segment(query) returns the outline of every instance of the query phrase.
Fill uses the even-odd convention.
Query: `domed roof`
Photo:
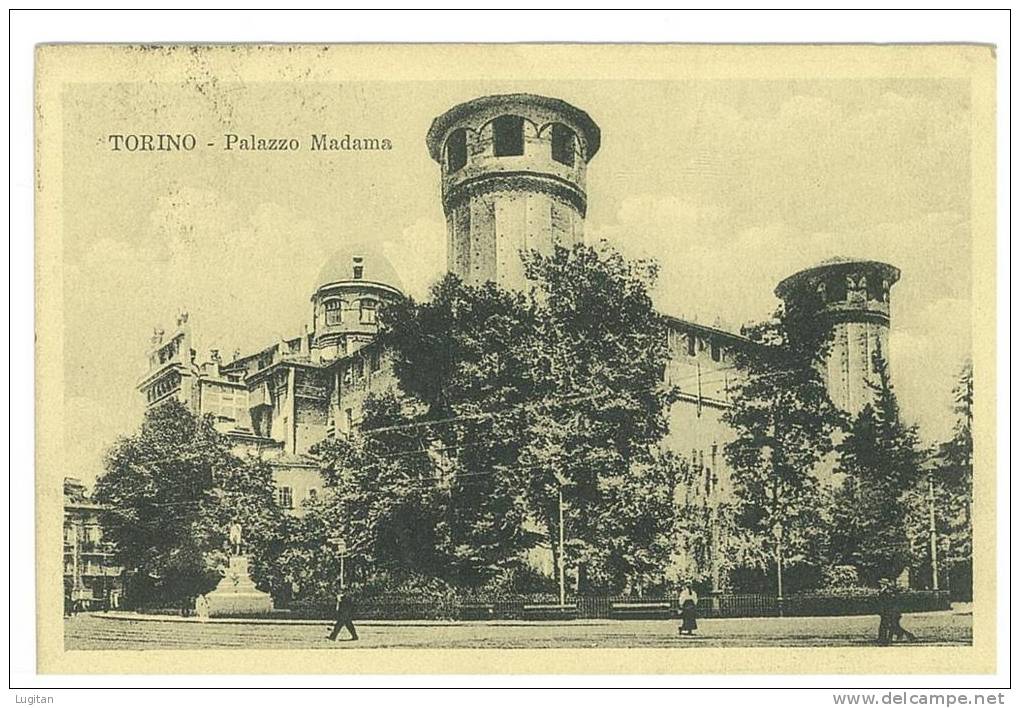
[[[371,244],[357,243],[339,249],[328,259],[320,271],[315,283],[316,291],[324,286],[339,283],[364,282],[382,284],[403,292],[403,284],[392,265],[379,248]],[[360,272],[355,271],[360,266]]]

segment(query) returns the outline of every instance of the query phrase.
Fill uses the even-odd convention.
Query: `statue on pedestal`
[[[203,604],[203,612],[211,617],[220,616],[255,616],[269,613],[274,608],[270,594],[258,590],[250,574],[249,559],[243,555],[244,549],[242,527],[238,520],[233,520],[228,529],[228,551],[230,555],[227,567],[222,578],[216,588],[205,596]]]
[[[240,556],[242,553],[242,526],[236,521],[234,521],[229,528],[228,534],[231,551],[233,556]]]

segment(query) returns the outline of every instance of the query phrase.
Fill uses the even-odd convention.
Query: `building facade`
[[[280,504],[300,515],[302,502],[319,495],[323,484],[308,449],[324,438],[357,430],[366,395],[397,388],[386,353],[377,345],[378,313],[403,291],[397,273],[377,249],[364,243],[340,250],[326,263],[312,290],[310,322],[297,337],[276,341],[257,352],[224,361],[216,350],[199,364],[186,314],[180,317],[174,334],[155,333],[147,373],[137,386],[151,406],[176,397],[197,413],[214,415],[218,428],[234,441],[239,452],[262,455],[273,466]],[[472,285],[492,281],[508,289],[527,287],[520,253],[533,249],[545,253],[583,241],[587,207],[586,172],[601,143],[600,129],[587,113],[559,99],[527,94],[486,96],[455,106],[434,120],[425,139],[430,155],[439,164],[443,210],[446,215],[448,270]],[[670,431],[664,443],[690,461],[697,482],[687,491],[711,505],[728,497],[733,489],[722,450],[733,434],[722,418],[742,377],[737,355],[757,346],[742,335],[673,317],[666,317],[670,361],[664,383],[677,387],[681,395],[670,411]],[[835,332],[825,371],[832,399],[846,411],[855,412],[867,401],[870,353],[887,347],[889,323],[889,291],[900,275],[896,268],[878,262],[838,260],[792,275],[777,286],[776,294],[789,304],[798,297],[815,304],[819,325]]]
[[[159,330],[153,336],[148,371],[137,385],[150,407],[174,398],[186,404],[195,415],[213,415],[216,428],[233,442],[236,454],[257,456],[271,464],[277,488],[277,502],[299,516],[305,502],[316,498],[323,488],[317,464],[308,454],[311,447],[331,435],[351,433],[360,423],[364,399],[369,391],[382,391],[396,386],[385,353],[376,343],[379,312],[401,295],[401,284],[392,267],[378,251],[369,245],[355,245],[340,250],[324,265],[312,289],[310,323],[298,337],[281,339],[252,354],[237,355],[227,363],[215,349],[200,363],[187,314],[179,316],[176,330],[166,339]]]
[[[123,569],[114,562],[112,545],[104,541],[100,517],[105,507],[94,502],[87,495],[85,486],[80,480],[73,478],[64,478],[63,567],[65,607],[94,608],[116,608],[123,593]]]

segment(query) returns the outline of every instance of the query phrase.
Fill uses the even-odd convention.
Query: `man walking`
[[[333,641],[337,641],[338,636],[342,628],[346,627],[351,635],[351,640],[355,641],[359,639],[353,621],[353,603],[349,595],[345,592],[343,588],[337,590],[335,605],[335,622],[331,633],[328,638]]]
[[[880,619],[878,634],[878,642],[881,646],[890,644],[894,639],[916,641],[916,636],[901,625],[902,613],[899,604],[900,590],[892,580],[882,579],[878,598]]]

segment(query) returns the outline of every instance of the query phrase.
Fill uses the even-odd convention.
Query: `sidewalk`
[[[101,619],[199,624],[236,624],[259,625],[316,626],[331,626],[334,619],[291,619],[275,617],[265,618],[236,618],[224,617],[202,618],[192,616],[184,617],[177,615],[157,615],[120,611],[83,613],[89,616]],[[612,624],[617,621],[606,619],[544,620],[472,620],[408,619],[391,620],[383,619],[356,620],[358,626],[454,627],[463,626],[600,626]]]
[[[677,623],[677,619],[659,620],[578,619],[568,620],[525,620],[509,619],[489,620],[389,619],[356,620],[358,627],[445,627],[497,626],[502,627],[612,626],[631,621]],[[90,617],[113,620],[197,624],[261,625],[312,626],[327,626],[332,624],[333,619],[291,619],[278,617],[262,618],[236,618],[224,617],[202,618],[191,616],[145,614],[123,611],[84,613]],[[872,619],[875,615],[845,615],[837,616],[751,617],[699,618],[699,622],[722,623],[765,622],[793,622],[844,621],[856,619]],[[948,610],[920,613],[905,613],[904,617],[915,615],[933,616],[971,614],[970,603]]]

